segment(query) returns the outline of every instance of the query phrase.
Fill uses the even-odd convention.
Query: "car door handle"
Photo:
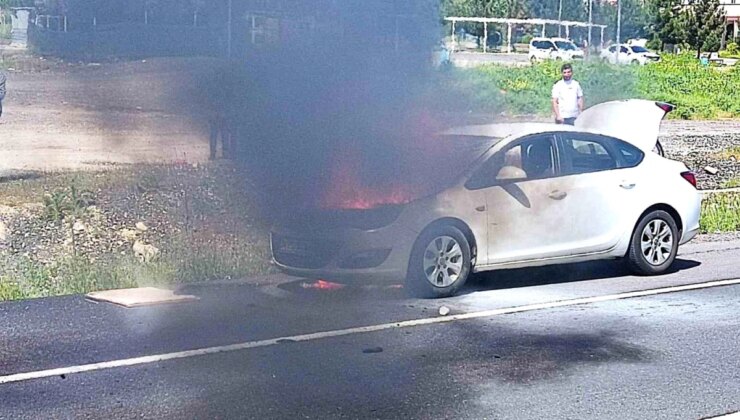
[[[634,188],[636,185],[636,183],[624,182],[622,182],[619,186],[625,189],[629,189],[627,190]]]
[[[564,199],[567,195],[567,194],[568,193],[557,190],[553,191],[548,196],[552,199],[556,200],[560,200]]]
[[[484,205],[482,205],[475,208],[475,210],[479,212],[484,212],[486,210],[486,206]]]

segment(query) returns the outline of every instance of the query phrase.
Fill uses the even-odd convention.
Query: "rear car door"
[[[626,229],[632,229],[634,209],[640,201],[638,167],[645,154],[636,147],[624,142],[610,137],[593,134],[573,132],[563,132],[558,134],[558,143],[562,184],[562,191],[568,195],[559,203],[563,216],[559,221],[559,229],[563,229],[562,244],[571,255],[603,252],[614,248],[623,236]]]

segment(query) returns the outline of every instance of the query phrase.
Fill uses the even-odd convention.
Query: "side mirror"
[[[503,166],[499,171],[496,177],[496,181],[508,181],[523,180],[527,178],[526,172],[520,168],[513,166]]]

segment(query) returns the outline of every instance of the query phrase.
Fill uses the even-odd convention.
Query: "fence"
[[[129,23],[107,25],[97,25],[89,30],[67,32],[51,30],[38,25],[29,25],[29,46],[37,53],[73,58],[132,57],[157,56],[213,56],[223,54],[225,49],[219,33],[212,28],[174,25],[152,25]]]

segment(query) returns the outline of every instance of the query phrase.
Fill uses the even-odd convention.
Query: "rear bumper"
[[[702,194],[695,190],[695,194],[687,201],[680,213],[683,220],[683,232],[679,243],[682,245],[692,240],[698,233],[700,229],[700,223]]]

